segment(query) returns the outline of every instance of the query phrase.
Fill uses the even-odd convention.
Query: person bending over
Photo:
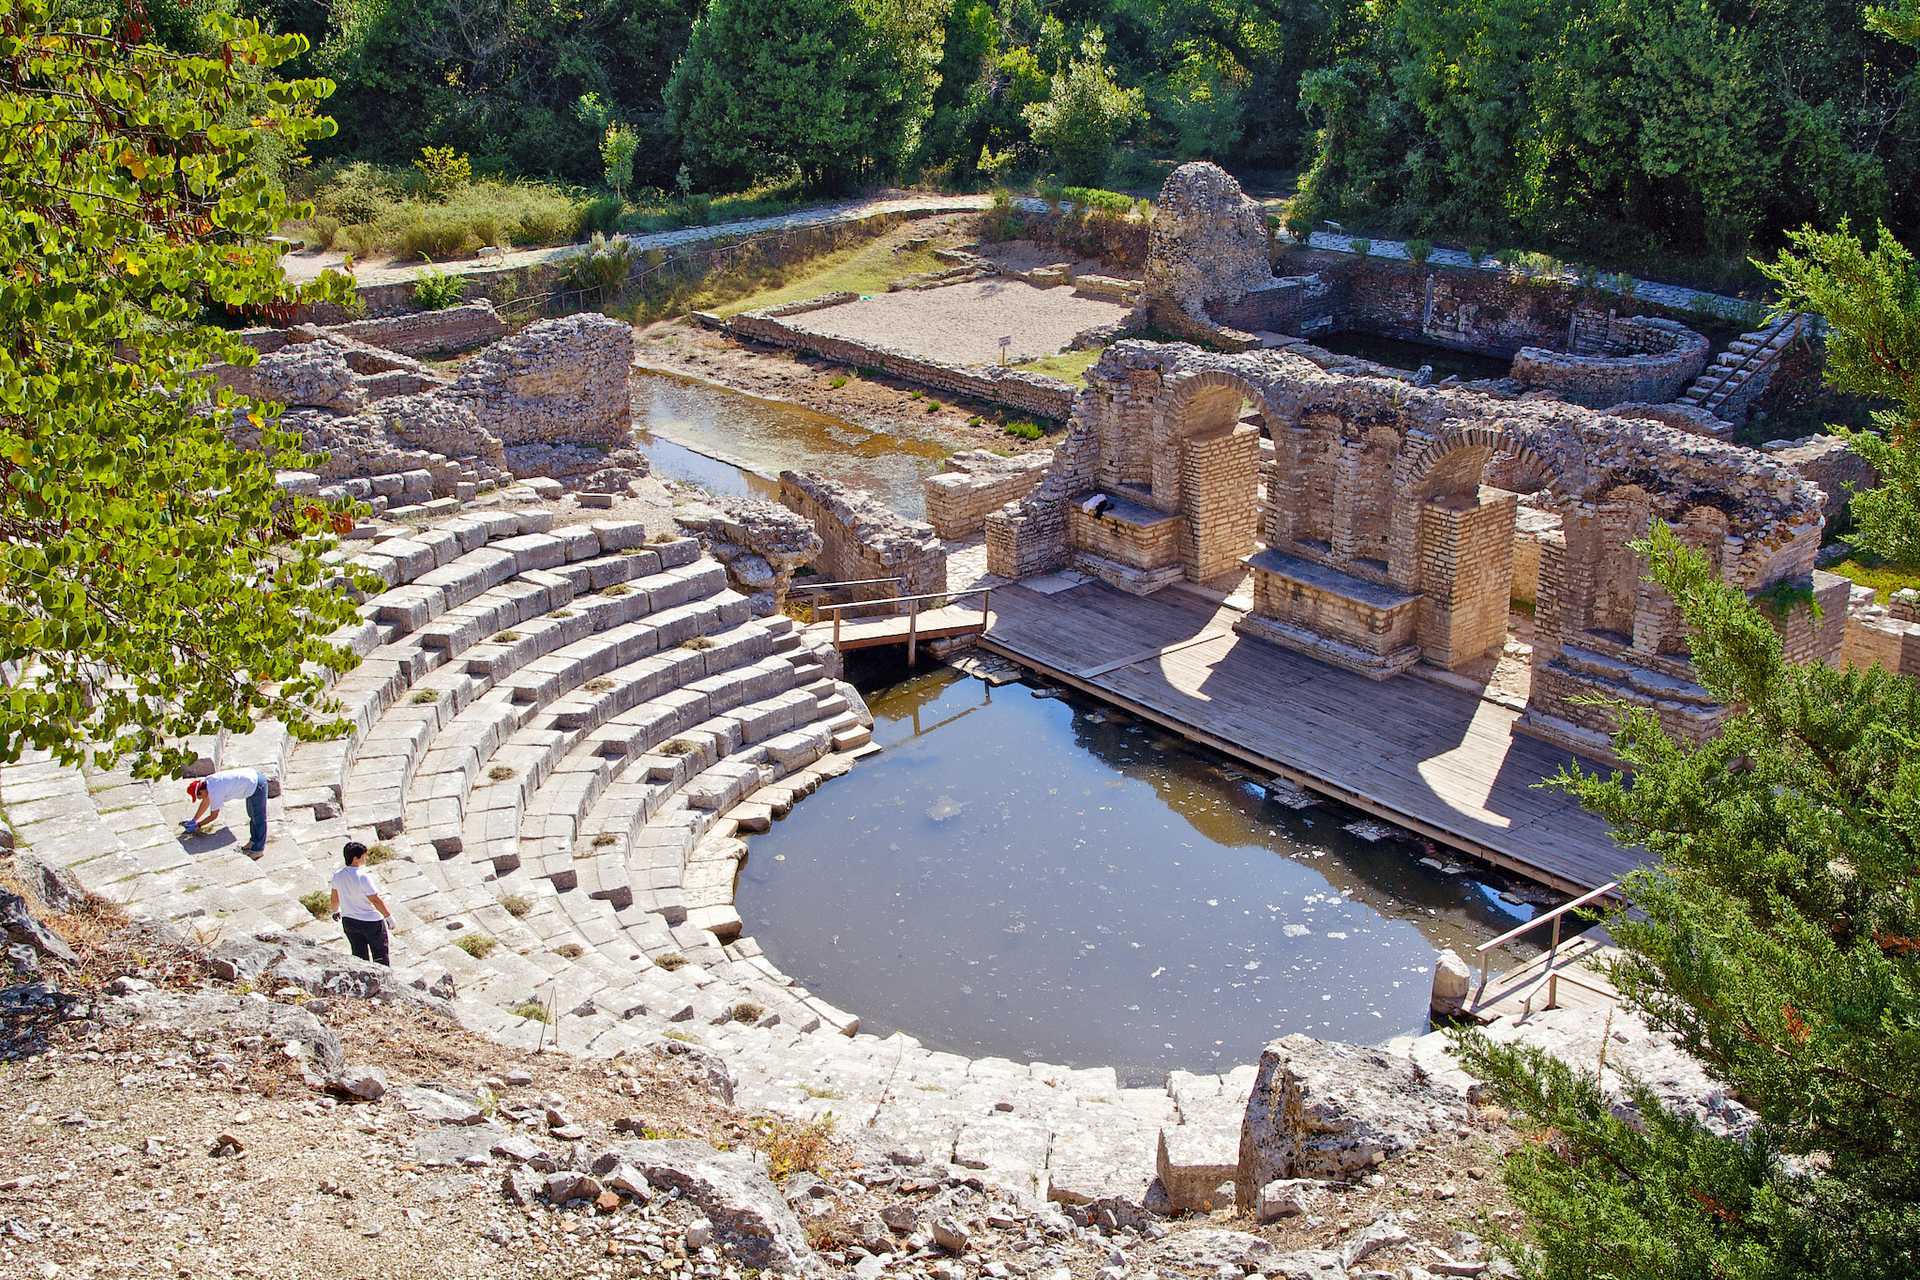
[[[330,885],[333,918],[341,922],[353,956],[390,967],[388,926],[391,920],[391,913],[381,897],[376,882],[363,864],[368,849],[361,842],[349,841],[343,847],[344,866],[331,876]]]
[[[187,834],[196,834],[215,817],[227,802],[244,799],[248,817],[250,838],[248,852],[256,855],[265,851],[267,838],[267,805],[269,786],[267,775],[259,769],[241,768],[217,772],[204,779],[195,779],[187,783],[187,795],[198,802],[197,812],[183,824]]]

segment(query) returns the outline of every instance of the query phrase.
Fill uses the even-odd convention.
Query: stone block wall
[[[1513,357],[1512,378],[1528,387],[1550,389],[1571,402],[1603,409],[1622,402],[1671,402],[1705,367],[1711,355],[1711,343],[1702,335],[1675,322],[1652,317],[1607,316],[1605,325],[1576,326],[1573,353],[1526,345]]]
[[[1562,528],[1560,518],[1556,513],[1538,506],[1520,504],[1516,511],[1513,542],[1511,580],[1511,600],[1532,603],[1538,601],[1541,563],[1541,538],[1548,533],[1556,533]]]
[[[538,322],[485,350],[462,367],[451,394],[471,401],[477,422],[507,445],[563,442],[605,448],[623,447],[629,442],[631,415],[629,380],[633,357],[633,326],[596,313]]]
[[[1042,480],[1053,458],[1046,450],[1006,458],[981,449],[953,454],[946,462],[951,469],[926,478],[922,483],[927,519],[941,539],[963,539],[983,530],[989,514],[1010,502],[1025,497]]]
[[[822,546],[812,565],[824,581],[856,581],[892,577],[897,581],[848,589],[843,598],[870,600],[944,592],[947,587],[947,555],[931,525],[901,517],[869,494],[813,473],[787,471],[780,474],[780,503],[810,521]]]
[[[1188,580],[1199,582],[1240,569],[1240,561],[1254,550],[1258,510],[1256,502],[1259,430],[1240,424],[1225,431],[1186,437],[1180,444],[1183,505],[1181,562]]]
[[[1471,500],[1444,497],[1430,500],[1422,514],[1419,553],[1422,593],[1418,614],[1418,641],[1424,659],[1452,671],[1504,644],[1512,595],[1517,494],[1483,486]]]
[[[1096,516],[1077,504],[1067,505],[1068,536],[1073,547],[1143,572],[1179,567],[1182,559],[1183,528],[1181,520],[1129,503],[1119,502]]]
[[[1076,389],[1064,380],[1007,367],[960,365],[926,359],[898,349],[812,332],[789,318],[835,302],[817,299],[793,306],[745,313],[728,320],[726,330],[734,336],[781,347],[799,350],[848,366],[876,368],[890,375],[955,396],[1004,405],[1024,414],[1056,421],[1069,417]]]
[[[1825,519],[1829,529],[1843,517],[1853,493],[1878,487],[1879,476],[1871,465],[1840,438],[1822,433],[1797,439],[1768,441],[1762,450],[1777,461],[1789,466],[1820,489],[1826,499]]]

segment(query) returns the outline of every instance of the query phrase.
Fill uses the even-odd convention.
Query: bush
[[[316,919],[325,919],[331,913],[331,891],[326,889],[316,889],[300,896],[299,902]]]
[[[525,999],[509,1007],[508,1012],[523,1019],[544,1023],[548,1023],[552,1020],[545,1005],[537,999]]]
[[[509,233],[514,243],[529,246],[547,246],[574,242],[580,234],[583,210],[571,202],[535,204],[520,210],[509,224]]]
[[[1477,267],[1481,265],[1487,257],[1488,251],[1485,246],[1476,244],[1468,247],[1466,251],[1472,264]]]
[[[424,311],[436,311],[459,305],[465,298],[468,282],[464,277],[429,266],[416,274],[412,291],[412,299],[415,305]]]
[[[1135,206],[1133,198],[1121,193],[1094,187],[1068,186],[1063,189],[1064,199],[1086,210],[1098,210],[1111,213],[1130,214]]]
[[[1434,246],[1432,241],[1424,238],[1406,240],[1405,247],[1409,259],[1419,266],[1424,266],[1430,257]]]
[[[597,302],[604,302],[618,295],[632,272],[633,250],[627,242],[596,232],[582,250],[568,258],[562,273],[562,287],[591,294]]]
[[[420,156],[413,162],[428,193],[436,199],[442,199],[468,185],[472,178],[471,163],[467,156],[451,147],[422,147]]]
[[[1004,242],[1018,237],[1024,227],[1024,219],[1014,203],[1012,194],[1003,188],[992,191],[988,210],[982,217],[981,229],[983,238],[990,242]]]
[[[819,1175],[830,1172],[833,1152],[831,1139],[835,1124],[835,1118],[829,1114],[804,1124],[770,1116],[755,1119],[751,1132],[751,1142],[767,1157],[769,1177],[777,1184],[797,1173],[807,1172]]]
[[[369,847],[362,864],[369,867],[381,865],[393,860],[396,856],[396,852],[391,846],[384,843],[377,843]]]
[[[456,940],[455,945],[472,958],[483,959],[492,953],[498,946],[497,941],[490,937],[474,934],[468,934]]]
[[[625,203],[617,197],[601,196],[588,201],[582,206],[578,218],[578,229],[591,233],[611,234],[619,230]]]
[[[523,918],[532,912],[534,904],[532,899],[525,895],[519,894],[513,894],[502,898],[500,902],[503,909],[511,916],[515,918]]]
[[[359,258],[368,257],[379,251],[384,241],[375,226],[368,224],[356,224],[340,228],[339,239],[348,253]]]
[[[303,237],[309,247],[319,250],[331,250],[335,245],[339,237],[342,225],[338,219],[327,215],[317,214],[305,221]]]
[[[465,256],[473,245],[475,237],[467,221],[456,213],[442,210],[415,210],[400,229],[396,247],[400,257],[428,260]]]
[[[705,226],[713,220],[713,201],[709,196],[697,193],[685,195],[675,206],[674,214],[683,226]]]
[[[1004,424],[1003,429],[1006,435],[1025,440],[1038,440],[1044,437],[1044,430],[1037,424],[1031,421],[1023,420],[1018,420]]]
[[[1349,239],[1348,246],[1351,252],[1362,258],[1370,256],[1372,245],[1371,239],[1355,237]]]
[[[1096,184],[1106,176],[1117,141],[1145,116],[1143,91],[1118,85],[1105,59],[1104,35],[1096,26],[1085,36],[1080,49],[1068,66],[1052,77],[1048,99],[1021,109],[1035,143],[1050,153],[1064,179],[1086,184]]]

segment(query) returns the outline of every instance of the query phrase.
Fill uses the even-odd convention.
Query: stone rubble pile
[[[779,613],[796,570],[813,562],[825,545],[810,520],[784,506],[763,499],[714,495],[701,502],[677,506],[673,516],[680,527],[700,538],[704,550],[726,567],[731,587],[747,597],[757,617]]]

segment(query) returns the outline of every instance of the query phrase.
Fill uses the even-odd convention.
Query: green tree
[[[619,199],[624,200],[633,175],[636,154],[639,146],[639,135],[632,127],[620,123],[614,123],[607,126],[601,140],[600,150],[605,181]]]
[[[1084,37],[1079,52],[1066,68],[1054,74],[1047,99],[1022,110],[1035,142],[1052,156],[1061,179],[1080,185],[1098,185],[1105,178],[1115,146],[1124,134],[1145,116],[1143,91],[1118,85],[1106,60],[1104,38],[1096,27]]]
[[[1659,860],[1624,884],[1631,907],[1608,924],[1624,953],[1611,974],[1625,1001],[1701,1061],[1711,1076],[1758,1115],[1746,1136],[1722,1136],[1633,1089],[1638,1124],[1616,1115],[1593,1076],[1538,1054],[1464,1036],[1466,1062],[1519,1117],[1527,1140],[1508,1163],[1507,1182],[1529,1223],[1514,1247],[1524,1274],[1556,1280],[1724,1277],[1746,1280],[1887,1280],[1920,1274],[1920,774],[1920,684],[1874,666],[1862,671],[1786,663],[1773,621],[1662,525],[1646,543],[1652,578],[1672,594],[1688,624],[1699,683],[1734,711],[1715,737],[1697,746],[1669,737],[1649,712],[1628,715],[1614,745],[1631,772],[1604,776],[1568,770],[1553,781],[1608,821],[1621,841],[1646,846]],[[1774,592],[1770,612],[1811,607]]]
[[[213,391],[205,364],[253,359],[251,351],[212,321],[229,316],[283,315],[297,302],[346,299],[348,283],[335,273],[306,288],[288,284],[269,238],[295,210],[253,156],[276,140],[296,146],[332,128],[310,111],[325,82],[278,82],[269,70],[305,47],[302,38],[267,36],[249,22],[222,21],[207,56],[186,56],[144,42],[125,24],[59,21],[44,0],[13,0],[0,11],[0,334],[0,665],[13,675],[0,697],[0,758],[45,748],[67,763],[131,756],[149,774],[185,762],[177,739],[274,715],[302,738],[332,731],[325,692],[330,676],[354,660],[323,637],[355,614],[324,557],[336,515],[315,501],[290,501],[274,483],[274,465],[300,466],[299,438],[272,426],[273,408]],[[227,432],[252,420],[268,453],[234,447]]]
[[[714,0],[694,26],[685,54],[676,66],[667,93],[673,123],[695,182],[709,189],[737,188],[765,179],[797,174],[812,187],[844,188],[859,178],[895,175],[918,144],[921,128],[929,113],[940,40],[939,14],[931,0]]]
[[[1891,407],[1874,412],[1872,431],[1830,426],[1879,472],[1880,486],[1854,495],[1849,508],[1856,528],[1845,537],[1855,546],[1897,564],[1920,565],[1920,271],[1912,255],[1883,224],[1871,249],[1843,221],[1837,231],[1825,233],[1808,228],[1789,234],[1791,247],[1761,269],[1778,284],[1781,310],[1809,310],[1827,320],[1825,381],[1839,390],[1890,401]]]

